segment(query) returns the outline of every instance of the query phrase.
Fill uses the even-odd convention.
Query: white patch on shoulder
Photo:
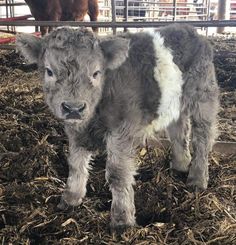
[[[153,38],[156,60],[156,65],[154,68],[154,78],[158,83],[161,93],[160,105],[157,112],[159,116],[158,118],[152,121],[150,125],[145,129],[146,133],[150,136],[155,132],[161,130],[166,129],[169,124],[173,121],[177,121],[179,117],[180,113],[180,101],[182,94],[182,86],[183,84],[182,73],[177,65],[173,62],[173,56],[170,49],[167,48],[164,44],[164,39],[159,33],[152,30],[148,32]]]

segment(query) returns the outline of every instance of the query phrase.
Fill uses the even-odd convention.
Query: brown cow
[[[99,12],[98,9],[98,0],[25,0],[25,1],[29,7],[32,14],[36,21],[42,21],[83,21],[85,15],[88,14],[91,21],[97,21],[97,17]],[[52,30],[52,27],[40,27],[40,30],[43,35]],[[93,28],[94,31],[97,31],[97,28]]]

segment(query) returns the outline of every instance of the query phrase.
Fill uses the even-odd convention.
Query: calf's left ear
[[[101,41],[100,44],[102,50],[106,61],[107,68],[111,69],[115,69],[117,68],[124,63],[128,56],[129,46],[130,40],[124,39],[126,38],[115,37],[114,38],[106,39]]]
[[[18,51],[27,59],[29,63],[36,63],[38,62],[38,58],[41,50],[42,44],[42,39],[29,34],[18,34],[16,38],[16,50]]]

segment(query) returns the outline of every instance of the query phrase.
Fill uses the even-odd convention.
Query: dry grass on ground
[[[64,212],[60,211],[56,207],[65,184],[67,172],[66,156],[68,152],[67,140],[63,132],[63,127],[50,113],[44,103],[42,91],[35,67],[25,65],[14,52],[1,52],[0,54],[0,222],[0,244],[148,244],[202,245],[209,244],[230,245],[236,244],[236,195],[235,191],[236,175],[236,154],[228,156],[214,153],[210,156],[210,180],[209,187],[206,191],[199,193],[191,193],[186,189],[185,182],[186,176],[182,174],[171,174],[169,168],[170,155],[168,149],[150,149],[141,151],[137,160],[139,167],[139,173],[137,177],[135,201],[136,202],[138,227],[132,228],[120,235],[110,234],[108,225],[111,201],[111,195],[105,182],[104,173],[104,156],[95,160],[88,185],[88,195],[81,206]],[[220,84],[222,88],[221,99],[221,109],[219,116],[220,140],[227,140],[236,141],[235,109],[236,101],[236,59],[217,56],[215,60]],[[215,48],[218,54],[223,51],[231,52],[236,40],[214,40]]]

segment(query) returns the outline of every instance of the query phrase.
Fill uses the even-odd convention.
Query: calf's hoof
[[[68,206],[77,206],[81,204],[82,203],[82,199],[80,195],[78,193],[67,191],[69,190],[65,190],[62,196],[60,203],[58,204],[58,208],[61,207],[63,208],[61,209],[67,209]]]
[[[208,172],[208,167],[206,163],[204,166],[200,164],[192,163],[190,167],[188,176],[187,181],[187,186],[193,187],[193,188],[197,187],[199,191],[200,190],[205,190],[207,189],[209,177]]]
[[[188,177],[187,180],[187,186],[191,188],[190,189],[194,191],[194,190],[198,189],[197,190],[203,191],[201,190],[206,190],[208,185],[208,181],[206,179],[202,178],[192,177]]]
[[[173,157],[173,159],[170,165],[171,169],[181,172],[186,173],[189,171],[189,168],[191,160],[191,156],[189,152],[184,152],[182,156],[178,156],[178,159],[177,157]]]
[[[110,226],[111,233],[121,234],[127,230],[129,228],[137,226],[136,223],[137,222],[127,223],[129,224],[116,223],[112,222],[111,221]]]
[[[69,206],[63,199],[62,197],[58,205],[57,206],[58,209],[60,210],[64,210],[65,211],[69,209]]]
[[[170,164],[170,168],[173,170],[184,173],[187,173],[189,170],[189,164],[186,164],[182,162],[172,161]]]

